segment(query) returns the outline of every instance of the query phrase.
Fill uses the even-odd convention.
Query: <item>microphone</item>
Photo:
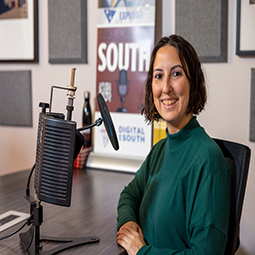
[[[120,96],[121,105],[122,106],[117,109],[117,112],[121,112],[126,113],[128,112],[127,108],[124,107],[125,97],[128,91],[128,87],[127,72],[126,70],[122,69],[119,73],[119,79],[118,92]]]
[[[127,71],[125,70],[121,70],[119,73],[119,84],[118,89],[119,93],[123,98],[127,93],[127,82],[128,84],[127,77]]]
[[[100,92],[97,96],[98,105],[100,110],[101,115],[103,119],[104,125],[106,129],[108,136],[112,145],[115,150],[117,150],[119,149],[119,145],[115,130],[110,114],[104,99],[101,93]]]
[[[71,200],[72,175],[73,171],[73,163],[77,156],[84,142],[84,138],[80,131],[96,126],[100,126],[103,121],[110,141],[115,150],[119,150],[119,144],[111,117],[103,96],[100,94],[97,95],[97,100],[102,118],[97,119],[92,125],[76,129],[76,122],[71,120],[73,108],[74,93],[77,88],[73,86],[74,74],[74,70],[72,70],[72,78],[70,83],[71,85],[66,88],[56,86],[52,86],[50,100],[51,104],[43,103],[39,103],[42,110],[39,116],[37,138],[36,161],[34,187],[39,200],[54,204],[65,206],[70,206]],[[54,88],[68,90],[68,103],[66,107],[67,111],[67,118],[65,121],[63,113],[51,113],[53,90]],[[46,112],[46,108],[49,108],[49,112]]]
[[[84,137],[76,127],[76,122],[71,120],[73,108],[73,101],[75,98],[76,87],[74,87],[74,81],[75,67],[72,69],[70,85],[65,88],[56,86],[52,86],[50,100],[51,104],[41,102],[39,106],[43,109],[39,115],[37,138],[36,157],[36,162],[30,174],[35,170],[34,179],[35,199],[29,195],[29,189],[26,190],[26,198],[30,204],[30,214],[34,220],[27,225],[32,224],[29,230],[25,233],[20,234],[21,243],[24,250],[29,254],[38,254],[41,246],[40,229],[43,219],[43,209],[41,205],[41,201],[57,205],[69,207],[71,204],[71,197],[74,159],[76,158],[84,142]],[[55,88],[68,90],[68,103],[66,107],[67,113],[66,121],[63,113],[51,113],[53,90]],[[93,236],[78,239],[72,237],[63,239],[59,238],[45,237],[43,239],[48,241],[52,241],[65,244],[54,247],[54,251],[58,252],[80,244],[95,242],[100,240],[98,237]],[[99,104],[102,109],[101,113],[107,129],[111,135],[111,141],[113,141],[115,148],[118,148],[118,143],[114,128],[107,108],[102,97]],[[98,118],[89,128],[91,128],[96,125],[98,126],[102,124],[102,119]],[[29,188],[30,177],[27,185]],[[46,112],[46,108],[49,108],[49,112]],[[53,250],[49,250],[45,253],[49,253]]]

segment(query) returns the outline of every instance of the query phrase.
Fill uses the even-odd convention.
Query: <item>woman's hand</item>
[[[136,255],[139,250],[142,246],[146,245],[144,241],[143,234],[141,229],[137,223],[132,221],[130,221],[126,223],[122,225],[122,226],[117,233],[117,243],[123,247],[127,252],[130,255]]]

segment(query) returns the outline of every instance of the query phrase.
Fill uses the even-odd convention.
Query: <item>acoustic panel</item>
[[[31,76],[31,71],[0,71],[0,125],[13,126],[25,126],[32,127],[32,99]]]
[[[87,63],[87,0],[49,0],[48,5],[48,13],[49,35],[49,63]]]
[[[227,0],[213,0],[209,1],[199,0],[176,0],[175,27],[175,33],[183,37],[192,44],[196,51],[199,57],[201,62],[227,62],[227,27],[228,11]]]
[[[250,107],[250,141],[255,142],[255,68],[252,68],[251,71],[251,90]]]

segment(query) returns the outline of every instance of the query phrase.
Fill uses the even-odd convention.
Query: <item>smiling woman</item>
[[[230,207],[231,179],[231,170],[218,146],[207,134],[197,121],[196,117],[204,108],[206,101],[206,88],[200,62],[194,49],[184,38],[175,35],[163,38],[157,43],[152,52],[149,70],[145,87],[145,104],[143,112],[147,121],[151,122],[155,120],[164,119],[167,125],[166,133],[167,137],[161,140],[153,147],[134,178],[121,193],[118,205],[118,223],[117,242],[126,249],[129,255],[160,255],[164,254],[171,255],[197,254],[218,255],[223,254],[228,240],[228,227]]]
[[[146,118],[150,122],[163,117],[158,114],[156,107],[155,108],[152,90],[153,75],[155,59],[159,50],[165,46],[172,46],[177,51],[178,57],[176,56],[179,60],[180,64],[180,68],[182,68],[190,84],[190,94],[189,103],[187,111],[187,114],[191,112],[196,115],[197,115],[204,109],[207,99],[206,89],[203,71],[202,72],[201,64],[195,51],[191,44],[183,38],[177,35],[173,35],[169,37],[163,37],[157,44],[154,48],[151,57],[149,69],[147,77],[146,85],[145,106],[143,112]]]
[[[189,102],[190,88],[190,84],[188,79],[182,67],[178,52],[176,48],[172,46],[167,45],[159,49],[156,55],[155,61],[153,67],[152,92],[155,106],[160,116],[166,121],[169,133],[176,133],[185,126],[190,121],[192,117],[192,113],[187,113],[188,106]]]

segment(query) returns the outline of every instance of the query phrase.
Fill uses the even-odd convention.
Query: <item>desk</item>
[[[125,185],[127,185],[135,174],[106,171],[82,169],[82,170],[74,169],[71,207],[61,207],[42,202],[43,210],[43,223],[41,227],[41,235],[55,236],[60,237],[73,236],[77,237],[88,236],[98,236],[101,242],[83,245],[64,251],[58,254],[64,254],[109,255],[126,254],[123,248],[117,245],[116,240],[117,210],[117,206],[119,195]],[[29,171],[22,171],[16,173],[7,175],[0,177],[0,214],[12,210],[29,213],[29,203],[22,197],[25,193],[26,185]],[[0,255],[20,254],[24,254],[20,242],[19,233],[27,231],[27,225],[23,230],[11,237],[4,240],[0,241]],[[0,233],[1,237],[8,235],[18,229],[25,222],[22,222]],[[31,182],[31,194],[34,194],[33,189],[33,185]],[[45,249],[50,248],[49,244],[45,244]]]

